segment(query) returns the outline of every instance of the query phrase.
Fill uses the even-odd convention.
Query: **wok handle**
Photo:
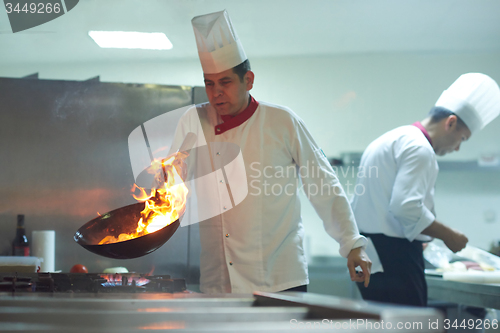
[[[186,151],[191,149],[193,147],[197,140],[197,136],[195,133],[191,132],[189,132],[184,139],[183,142],[178,150],[178,152]]]
[[[189,150],[193,147],[197,140],[197,136],[194,132],[189,132],[185,137],[180,147],[177,152],[181,152]],[[165,167],[163,164],[164,161],[170,157],[168,157],[162,160],[162,165],[164,181],[167,182],[168,180],[168,174],[165,169]]]

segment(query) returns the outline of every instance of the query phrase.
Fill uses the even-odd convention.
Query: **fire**
[[[149,172],[153,173],[157,184],[162,184],[157,188],[152,190],[148,193],[145,189],[134,184],[131,192],[139,192],[138,195],[132,194],[135,199],[141,202],[145,202],[145,207],[138,222],[135,232],[128,234],[122,233],[117,237],[109,235],[100,241],[98,245],[120,242],[132,239],[152,233],[178,220],[183,214],[185,210],[185,206],[188,190],[181,175],[186,168],[184,160],[189,154],[185,152],[177,152],[172,156],[161,161],[155,160],[152,163]]]
[[[123,285],[123,279],[121,274],[103,274],[99,276],[107,280],[108,281],[101,284],[106,287]],[[136,286],[142,286],[150,282],[150,280],[146,278],[139,276],[135,276],[131,274],[125,274],[126,277],[127,275],[127,285],[132,285],[133,280],[134,282],[135,280]]]

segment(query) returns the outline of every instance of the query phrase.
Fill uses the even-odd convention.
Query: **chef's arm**
[[[457,252],[461,250],[467,245],[468,239],[464,234],[454,229],[449,227],[442,223],[436,220],[427,227],[427,228],[422,231],[422,234],[430,236],[436,238],[441,239],[450,250],[454,252]]]

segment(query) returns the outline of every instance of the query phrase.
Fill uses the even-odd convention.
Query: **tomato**
[[[88,273],[88,271],[86,267],[80,264],[76,264],[70,269],[70,273]]]

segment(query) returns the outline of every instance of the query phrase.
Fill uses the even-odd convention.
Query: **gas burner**
[[[184,279],[171,279],[167,276],[169,278],[164,278],[161,276],[151,276],[147,278],[151,281],[146,285],[147,289],[152,291],[159,292],[166,292],[168,293],[181,292],[186,290],[186,284]]]
[[[31,277],[15,276],[5,276],[4,278],[3,276],[3,281],[8,281],[13,282],[11,281],[24,282],[31,282],[32,278]]]
[[[105,287],[124,286],[143,286],[149,282],[148,276],[142,275],[143,274],[130,273],[120,274],[107,274],[99,275],[107,281],[101,284]]]
[[[38,280],[35,285],[35,290],[37,291],[50,292],[54,292],[55,290],[55,284],[53,279],[50,274],[51,273],[40,273],[38,276]]]
[[[146,288],[141,286],[137,286],[133,284],[134,285],[119,285],[104,287],[99,288],[99,292],[106,293],[139,293],[146,292]]]
[[[185,280],[177,278],[172,279],[170,275],[157,275],[150,276],[146,274],[131,273],[119,274],[68,273],[29,273],[22,277],[15,275],[0,276],[0,280],[3,279],[0,283],[0,291],[7,291],[22,292],[26,291],[41,292],[64,292],[87,293],[141,293],[145,292],[168,293],[184,292],[186,288]]]
[[[15,292],[16,291],[24,291],[31,290],[32,284],[28,282],[17,282],[11,281],[13,282],[2,281],[4,282],[0,282],[0,291],[11,291]]]
[[[2,282],[0,282],[0,290],[3,291],[11,291],[13,292],[18,291],[22,291],[31,290],[32,285],[30,277],[23,277],[15,275],[13,276],[4,276]]]

